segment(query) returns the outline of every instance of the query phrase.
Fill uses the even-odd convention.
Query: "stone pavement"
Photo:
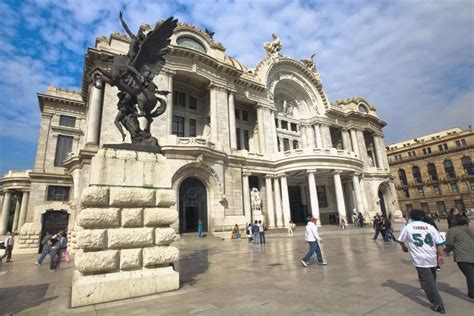
[[[0,267],[0,314],[39,315],[200,315],[246,315],[250,314],[275,315],[432,315],[429,304],[419,286],[415,270],[412,266],[408,254],[403,253],[397,244],[370,240],[370,229],[350,230],[344,234],[335,228],[322,228],[321,233],[324,243],[324,252],[328,262],[327,267],[313,264],[305,269],[300,262],[307,249],[303,236],[303,227],[298,227],[294,237],[288,237],[283,233],[268,233],[266,245],[249,245],[246,240],[195,239],[185,238],[176,244],[181,251],[180,260],[175,267],[181,274],[181,287],[179,291],[73,309],[69,308],[73,263],[63,264],[59,272],[50,272],[46,263],[37,269],[34,264],[35,257],[28,255],[14,255],[12,263],[3,263]],[[450,256],[439,275],[439,287],[449,315],[472,315],[474,302],[467,297],[465,279]]]

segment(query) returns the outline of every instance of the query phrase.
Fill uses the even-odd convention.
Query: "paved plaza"
[[[335,228],[324,227],[320,230],[324,243],[324,252],[328,262],[327,266],[312,264],[305,269],[300,262],[307,249],[303,236],[304,227],[299,227],[291,238],[282,232],[267,234],[267,245],[249,245],[246,240],[224,240],[213,238],[199,240],[187,237],[176,243],[181,252],[176,268],[180,272],[181,286],[179,291],[73,309],[69,309],[73,263],[63,264],[58,272],[50,272],[47,262],[37,269],[34,264],[35,257],[28,255],[14,255],[13,262],[0,266],[0,314],[41,315],[184,315],[192,314],[211,315],[373,315],[432,315],[429,304],[419,286],[415,269],[411,265],[409,255],[402,252],[397,244],[371,240],[370,229],[351,229],[344,233]],[[448,315],[472,315],[474,304],[467,297],[465,280],[450,256],[439,275],[439,285]]]

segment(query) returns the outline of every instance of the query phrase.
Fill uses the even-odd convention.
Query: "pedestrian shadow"
[[[456,297],[464,300],[468,302],[472,303],[472,299],[470,299],[467,295],[467,289],[466,292],[463,292],[459,289],[451,287],[450,286],[448,283],[440,282],[438,282],[438,288],[439,290],[448,294],[450,294]]]
[[[175,265],[176,269],[180,274],[180,287],[186,284],[193,285],[197,282],[194,278],[207,271],[209,267],[208,254],[208,249],[203,250],[198,250],[187,256],[179,259]]]
[[[0,288],[0,315],[10,314],[14,315],[32,307],[38,306],[44,303],[58,298],[58,296],[53,297],[45,298],[49,285],[50,284],[37,284],[39,285],[22,286],[6,288]]]
[[[431,307],[431,306],[428,302],[424,300],[424,295],[422,294],[422,290],[416,287],[406,284],[400,283],[394,280],[387,280],[386,282],[382,283],[381,287],[388,287],[393,289],[402,295],[410,299],[416,303],[425,307]]]

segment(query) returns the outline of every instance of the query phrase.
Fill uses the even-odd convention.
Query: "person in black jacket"
[[[450,209],[447,219],[448,224],[448,228],[450,228],[454,226],[453,224],[453,220],[455,217],[455,216],[459,214],[459,210],[456,208],[454,207]]]

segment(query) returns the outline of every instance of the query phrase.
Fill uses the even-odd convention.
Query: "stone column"
[[[364,209],[362,200],[361,189],[359,179],[359,175],[354,173],[352,179],[354,192],[357,212],[361,212],[361,214],[364,214]]]
[[[329,126],[325,125],[321,125],[321,132],[323,140],[323,148],[333,148],[331,135]]]
[[[174,102],[173,97],[173,73],[168,73],[168,91],[171,91],[168,95],[167,106],[166,113],[167,111],[167,123],[168,135],[172,135],[173,115]]]
[[[308,142],[307,131],[306,133],[307,126],[303,125],[300,126],[300,131],[302,142],[302,146],[303,148],[307,148],[308,146]]]
[[[12,233],[16,231],[18,227],[18,221],[20,213],[20,209],[21,203],[19,197],[17,197],[15,208],[14,217],[12,227]]]
[[[336,196],[337,205],[339,217],[340,221],[342,218],[347,223],[346,209],[345,206],[343,191],[340,175],[340,171],[336,170],[333,175],[334,175],[334,181]]]
[[[264,114],[263,112],[264,108],[260,106],[258,106],[257,109],[257,118],[258,130],[259,136],[258,134],[259,144],[259,149],[260,154],[265,154],[265,143],[264,124],[264,117],[263,119]]]
[[[274,147],[274,153],[278,152],[279,151],[278,144],[277,136],[277,132],[275,124],[275,113],[272,109],[270,112],[270,116],[271,120],[272,131],[271,135],[272,135],[275,146]]]
[[[380,146],[380,136],[376,135],[374,135],[373,138],[374,148],[376,156],[376,165],[377,167],[382,169],[384,168],[383,163],[383,158]]]
[[[102,108],[104,89],[104,84],[101,79],[97,79],[95,83],[91,87],[90,97],[89,102],[88,117],[87,122],[86,145],[92,145],[98,146],[99,142],[101,114]]]
[[[272,228],[275,227],[275,211],[273,203],[273,198],[272,181],[272,177],[267,175],[265,178],[266,190],[267,207],[268,221],[268,226]]]
[[[285,227],[291,219],[291,213],[289,199],[288,187],[286,174],[281,175],[281,188],[282,196],[283,216],[283,226],[281,227]]]
[[[251,223],[251,213],[250,196],[249,181],[248,176],[249,178],[250,173],[244,173],[246,172],[242,173],[243,189],[244,209],[244,213],[247,223]]]
[[[343,149],[349,151],[351,150],[350,138],[349,133],[347,129],[342,129],[342,133]]]
[[[279,178],[276,177],[272,180],[274,180],[274,191],[275,203],[276,227],[283,228],[282,208],[281,201],[281,194],[280,187]]]
[[[9,207],[11,199],[11,192],[7,191],[5,193],[2,209],[2,214],[0,230],[0,235],[5,235],[7,231],[8,222],[9,216]]]
[[[315,124],[314,126],[314,130],[316,143],[316,148],[323,148],[323,143],[322,139],[320,126],[319,124]]]
[[[21,230],[21,228],[26,221],[27,210],[29,198],[29,191],[23,191],[22,201],[21,204],[19,220],[19,224],[18,226]]]
[[[234,93],[230,90],[228,93],[228,103],[229,121],[229,125],[230,143],[230,147],[233,149],[237,149],[236,127],[235,110],[234,97]]]
[[[316,170],[308,170],[308,178],[309,188],[310,198],[311,212],[312,216],[318,219],[317,226],[321,226],[320,220],[319,205],[317,193],[317,189],[316,185],[315,176]]]
[[[216,85],[211,83],[209,86],[210,90],[210,121],[211,133],[210,137],[212,143],[217,143],[218,136],[217,138],[218,129],[218,115],[217,110],[218,112],[217,105],[217,87]]]
[[[359,148],[357,140],[356,131],[355,129],[350,129],[350,134],[352,146],[352,149],[356,156],[360,157]]]
[[[312,126],[307,126],[306,128],[308,143],[308,148],[315,148],[315,143],[316,143],[315,139],[314,130],[310,127]]]

